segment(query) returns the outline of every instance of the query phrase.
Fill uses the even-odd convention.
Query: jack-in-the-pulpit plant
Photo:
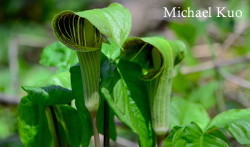
[[[90,113],[93,120],[94,134],[98,134],[98,132],[95,126],[96,124],[96,115],[100,102],[99,88],[100,76],[101,51],[102,43],[107,42],[107,38],[113,39],[118,46],[120,46],[129,34],[125,31],[130,29],[130,23],[123,21],[130,17],[130,15],[125,8],[118,4],[112,4],[108,7],[103,9],[97,9],[91,10],[75,13],[71,11],[66,11],[62,12],[55,16],[53,23],[53,28],[57,39],[71,49],[76,50],[80,66],[81,71],[81,75],[83,86],[83,91],[84,95],[83,100],[86,107]],[[98,135],[95,135],[96,141],[98,143]],[[99,142],[98,144],[95,146],[99,146]]]
[[[100,60],[100,56],[102,43],[107,42],[107,39],[113,39],[115,43],[119,46],[121,46],[127,37],[129,33],[131,27],[131,23],[130,14],[127,9],[119,4],[115,3],[109,6],[109,7],[101,9],[96,9],[79,12],[65,11],[55,16],[53,23],[53,28],[57,39],[70,48],[77,51],[79,62],[81,66],[82,70],[82,76],[84,83],[84,98],[85,104],[89,111],[96,111],[98,107],[99,96],[97,96],[96,91],[99,91],[95,88],[99,85]],[[87,77],[92,75],[94,77]]]
[[[72,49],[76,50],[80,66],[81,72],[81,78],[83,85],[84,102],[86,107],[91,115],[95,137],[96,146],[100,146],[99,139],[98,131],[96,126],[96,115],[100,103],[99,88],[100,71],[101,53],[101,45],[104,39],[102,37],[99,31],[86,19],[82,18],[73,12],[69,11],[65,11],[57,15],[54,19],[53,27],[56,35],[59,40],[67,46]]]
[[[163,38],[157,37],[148,37],[146,38],[131,38],[126,41],[124,47],[125,51],[124,52],[125,59],[137,63],[141,66],[143,71],[142,80],[146,82],[148,94],[152,124],[152,126],[159,142],[163,140],[169,129],[170,117],[169,110],[170,112],[170,100],[172,84],[174,65],[178,64],[184,57],[185,51],[185,46],[182,42],[178,41],[169,41]]]
[[[54,17],[53,24],[53,28],[57,39],[70,48],[76,50],[81,68],[82,78],[83,82],[84,96],[85,105],[90,112],[94,112],[97,111],[99,104],[99,93],[98,95],[99,84],[101,49],[102,43],[107,42],[107,39],[113,39],[115,43],[119,46],[121,46],[129,33],[130,27],[130,14],[127,9],[126,9],[119,4],[113,3],[109,7],[101,9],[94,9],[76,13],[71,11],[64,11]]]
[[[53,20],[53,29],[56,37],[62,44],[58,42],[48,46],[43,53],[41,64],[59,67],[58,73],[33,86],[24,86],[23,88],[27,95],[23,97],[18,107],[18,127],[21,140],[25,147],[43,147],[52,146],[59,147],[78,146],[88,147],[92,136],[94,135],[95,146],[100,147],[99,132],[104,135],[104,147],[109,147],[109,138],[116,142],[116,126],[114,120],[114,115],[126,125],[138,136],[138,145],[144,147],[149,147],[160,146],[191,146],[208,147],[212,146],[229,147],[229,142],[225,134],[226,129],[240,144],[250,144],[249,131],[250,127],[250,109],[238,109],[223,112],[211,120],[205,108],[200,105],[181,98],[170,98],[174,68],[185,56],[185,45],[179,41],[170,41],[162,37],[128,38],[131,27],[131,16],[129,11],[120,4],[114,3],[105,8],[89,10],[81,12],[65,11],[58,14]],[[75,65],[78,57],[79,64]],[[75,99],[75,106],[71,104]]]
[[[83,18],[71,11],[66,11],[59,14],[54,18],[53,25],[56,37],[64,44],[70,48],[76,51],[80,65],[81,69],[83,88],[85,106],[89,111],[91,113],[96,113],[98,109],[100,101],[99,90],[100,68],[101,46],[104,41],[104,39],[100,33],[88,20]]]

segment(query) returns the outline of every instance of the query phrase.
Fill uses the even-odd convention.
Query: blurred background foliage
[[[212,117],[219,113],[228,109],[237,108],[246,108],[250,107],[250,48],[250,0],[212,0],[208,1],[196,0],[192,1],[188,0],[130,0],[122,1],[100,0],[0,0],[0,146],[22,146],[18,137],[16,118],[16,111],[17,105],[21,97],[26,94],[20,88],[21,85],[33,85],[57,72],[54,67],[46,67],[38,63],[44,48],[55,41],[51,27],[51,21],[54,15],[63,10],[67,10],[80,11],[93,8],[105,7],[112,2],[119,2],[131,10],[133,20],[131,36],[152,36],[150,35],[164,36],[169,39],[178,39],[184,41],[188,47],[187,55],[184,62],[178,67],[174,74],[173,87],[173,96],[181,97],[189,101],[203,105]],[[229,9],[235,10],[239,9],[243,11],[243,18],[219,18],[215,17],[207,18],[163,18],[165,6],[169,8],[176,7],[198,9],[206,9],[211,6],[214,13],[217,6],[225,6]],[[126,127],[117,121],[119,135],[126,139],[135,140],[135,135],[128,132]],[[68,62],[56,53],[55,56],[55,62]],[[56,50],[62,54],[69,54],[60,50]],[[46,64],[41,59],[40,63]]]

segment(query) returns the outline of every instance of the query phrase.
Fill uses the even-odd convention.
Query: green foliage
[[[86,18],[91,23],[103,34],[107,37],[113,39],[115,43],[121,47],[123,43],[129,35],[131,27],[131,15],[129,11],[121,5],[117,3],[114,3],[103,9],[96,9],[75,13],[81,17]]]
[[[16,110],[16,108],[9,109],[5,109],[5,108],[1,106],[0,109],[0,117],[1,115],[0,120],[0,139],[3,139],[8,137],[12,135],[13,135],[13,133],[16,129],[16,121],[12,121],[15,120],[16,116],[15,112]]]
[[[188,100],[194,102],[198,103],[202,105],[207,109],[211,108],[211,107],[215,106],[216,102],[216,96],[215,98],[216,91],[219,87],[219,83],[214,81],[215,82],[210,82],[204,85],[198,87],[198,88],[193,90],[189,95]]]
[[[77,63],[77,61],[76,54],[72,51],[70,50],[65,46],[59,42],[55,42],[57,43],[50,44],[49,46],[45,47],[42,53],[40,61],[40,64],[47,66],[57,67],[58,68],[62,70],[64,69],[67,70],[72,66]]]
[[[153,134],[149,117],[148,101],[144,99],[147,97],[145,91],[145,87],[139,78],[141,74],[140,68],[138,65],[128,62],[124,61],[120,61],[117,66],[111,62],[107,61],[103,63],[102,70],[102,74],[101,91],[103,95],[119,119],[131,128],[133,132],[137,134],[139,138],[140,144],[142,146],[152,146],[154,142]]]
[[[116,3],[113,3],[106,8],[100,9],[96,9],[74,13],[73,11],[66,11],[62,12],[54,17],[52,27],[53,25],[54,32],[57,39],[71,49],[76,50],[79,61],[81,68],[81,77],[84,82],[82,82],[84,95],[82,100],[85,100],[85,105],[89,111],[95,113],[98,109],[100,102],[99,90],[99,85],[101,50],[101,46],[105,41],[106,37],[112,39],[120,48],[127,37],[130,31],[131,25],[131,17],[129,11],[121,5]]]
[[[58,104],[66,104],[70,102],[73,98],[71,91],[67,89],[63,88],[59,86],[53,86],[45,87],[41,88],[32,86],[33,87],[26,87],[28,86],[22,88],[28,93],[28,95],[29,99],[31,100],[33,104],[46,106]]]
[[[223,112],[218,115],[211,121],[210,122],[206,121],[208,123],[207,124],[206,128],[201,128],[198,124],[197,126],[196,122],[200,122],[200,120],[194,120],[190,124],[186,123],[183,127],[183,125],[177,125],[173,127],[170,133],[166,139],[165,138],[164,145],[167,146],[184,146],[188,145],[193,146],[229,146],[229,143],[226,137],[226,133],[221,131],[220,129],[225,129],[241,144],[249,144],[250,139],[249,138],[249,120],[250,122],[249,116],[250,110],[248,109],[233,109],[235,110],[230,110]],[[184,114],[189,117],[190,117],[189,113]],[[177,116],[177,118],[181,120],[182,118]],[[198,117],[202,118],[200,114]]]
[[[65,132],[63,132],[67,135],[67,139],[69,143],[72,147],[77,147],[81,144],[84,146],[88,140],[84,140],[83,136],[84,136],[89,132],[84,129],[89,126],[85,125],[86,120],[84,120],[85,115],[73,108],[69,106],[65,105],[60,105],[58,110],[60,111],[59,117],[61,117],[59,120],[59,122],[62,126]]]
[[[100,76],[95,79],[100,86],[95,91],[100,93],[100,105],[97,113],[98,131],[104,134],[104,110],[104,100],[109,104],[109,128],[110,138],[115,141],[117,136],[114,119],[114,115],[130,128],[138,137],[140,146],[147,147],[155,146],[157,136],[166,134],[169,128],[170,132],[164,142],[164,146],[219,146],[226,147],[230,146],[224,130],[227,130],[240,144],[250,144],[249,131],[250,121],[249,117],[250,113],[249,109],[231,110],[221,113],[211,120],[206,111],[215,105],[214,93],[219,86],[217,82],[208,83],[193,90],[189,87],[194,85],[189,78],[199,81],[196,75],[192,77],[178,74],[177,78],[178,84],[174,87],[181,92],[184,91],[186,99],[174,98],[170,104],[172,74],[174,67],[184,58],[185,48],[183,42],[166,40],[162,37],[128,38],[131,27],[131,17],[129,11],[119,4],[111,4],[108,8],[90,10],[81,12],[65,11],[57,15],[52,23],[57,37],[65,46],[57,42],[45,48],[41,57],[40,63],[47,66],[57,67],[60,71],[64,70],[38,83],[34,86],[26,86],[22,88],[29,94],[23,97],[18,107],[18,121],[21,140],[25,146],[89,146],[90,139],[93,134],[93,127],[91,123],[91,117],[83,98],[86,93],[84,89],[93,86],[85,83],[93,81],[92,77],[84,78],[84,72],[95,73],[86,70],[95,62],[101,65],[96,68]],[[187,42],[190,46],[194,45],[201,28],[197,28],[193,25],[172,24],[172,28],[178,36]],[[76,62],[76,55],[67,48],[77,49],[78,56],[83,56],[84,52],[89,52],[90,58],[80,61],[81,66],[85,64],[87,68],[83,68],[78,65],[73,66]],[[157,127],[164,128],[164,132],[157,132]],[[98,54],[94,58],[91,54],[98,50]],[[192,55],[189,63],[195,64]],[[183,85],[183,88],[177,87]],[[73,102],[75,102],[76,110]]]
[[[103,43],[102,46],[102,52],[106,57],[107,58],[110,60],[111,60],[115,61],[118,57],[119,59],[119,57],[121,53],[120,47],[117,45],[116,44],[112,39],[109,39],[109,43],[111,44]]]
[[[249,130],[250,124],[250,119],[249,117],[250,113],[250,109],[234,109],[230,110],[223,112],[215,117],[208,126],[207,129],[208,133],[211,129],[218,128],[225,128],[239,143],[244,144],[250,144],[250,134]]]
[[[170,128],[172,128],[176,126],[183,126],[187,125],[192,122],[195,122],[198,126],[204,130],[209,123],[210,121],[210,119],[204,107],[198,104],[190,102],[184,99],[178,98],[173,98],[171,101],[170,114],[171,118],[170,123]]]
[[[88,111],[85,106],[83,99],[82,101],[83,95],[83,89],[80,70],[80,66],[78,65],[71,67],[70,71],[71,75],[71,79],[72,91],[73,94],[75,99],[75,103],[78,110],[83,116],[81,118],[83,121],[84,127],[83,127],[85,134],[83,137],[83,145],[88,145],[91,137],[93,133],[92,128],[92,126],[89,112]],[[98,125],[100,133],[103,133],[103,104],[102,102],[99,108],[98,115],[97,114]],[[110,135],[113,140],[116,140],[116,131],[114,123],[114,117],[111,112],[109,123],[110,129]]]
[[[161,37],[147,37],[145,38],[129,38],[123,46],[124,50],[123,55],[123,59],[128,60],[131,62],[134,62],[141,66],[142,70],[141,79],[146,82],[147,89],[148,93],[148,98],[149,103],[152,122],[153,128],[157,136],[158,135],[164,135],[167,133],[169,122],[169,110],[170,98],[172,83],[172,74],[174,66],[180,62],[184,58],[185,52],[185,46],[182,42],[176,41],[168,41]]]
[[[82,84],[81,80],[80,67],[78,66],[74,66],[70,68],[70,75],[72,90],[73,96],[74,94],[75,102],[76,106],[81,115],[81,119],[82,119],[84,126],[82,131],[86,133],[82,136],[82,140],[83,146],[88,146],[90,139],[92,135],[93,134],[91,121],[89,113],[85,107],[84,102],[83,100],[82,102],[83,95]]]
[[[69,89],[71,89],[70,79],[70,75],[69,71],[64,71],[66,72],[59,72],[44,79],[36,83],[36,86],[40,87],[44,87],[52,85],[55,85],[63,87]]]
[[[187,24],[175,23],[171,23],[170,28],[171,26],[171,28],[177,35],[180,39],[184,40],[189,44],[187,45],[192,46],[194,45],[196,40],[197,40],[198,34],[198,30],[194,25],[186,23]]]
[[[50,145],[51,139],[51,135],[48,128],[48,124],[46,118],[45,113],[42,107],[37,105],[34,105],[31,100],[27,97],[23,97],[18,107],[18,116],[19,132],[21,139],[22,143],[27,146],[32,146],[36,145],[41,146],[46,145]]]
[[[203,147],[212,146],[229,147],[229,146],[226,142],[221,139],[203,132],[201,128],[196,124],[195,123],[191,123],[183,127],[175,127],[173,131],[171,131],[171,133],[166,139],[164,142],[164,146],[169,147],[180,146],[184,146]]]
[[[61,135],[56,137],[58,142],[64,145],[69,144],[72,146],[79,146],[82,141],[82,133],[85,132],[84,127],[84,120],[83,116],[80,112],[73,108],[62,104],[70,103],[73,97],[71,91],[67,89],[57,86],[50,86],[42,88],[34,87],[24,87],[24,89],[28,94],[28,96],[24,97],[18,107],[19,116],[18,119],[19,127],[19,131],[21,138],[22,142],[27,146],[50,146],[53,142],[53,132],[50,125],[53,124],[52,129],[54,126]],[[47,109],[56,115],[51,117],[47,113]],[[79,126],[74,125],[77,123]]]

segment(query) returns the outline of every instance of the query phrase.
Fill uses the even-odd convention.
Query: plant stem
[[[94,135],[95,147],[100,147],[100,143],[99,134],[97,126],[96,117],[96,112],[92,112],[94,113],[91,113],[91,118],[92,122],[93,130]]]
[[[165,136],[166,135],[159,135],[161,136],[157,136],[157,147],[163,147],[163,143]]]
[[[104,100],[104,147],[109,147],[110,146],[109,137],[110,137],[109,134],[109,107],[106,100]]]
[[[77,51],[81,72],[82,83],[83,85],[83,93],[84,95],[83,99],[86,107],[90,113],[91,115],[91,119],[93,128],[95,144],[95,147],[100,147],[100,142],[98,129],[96,121],[96,116],[100,101],[99,91],[100,73],[100,66],[101,50],[96,50],[94,51],[85,52],[83,51]]]
[[[49,106],[51,107],[46,107],[45,110],[46,115],[48,123],[49,129],[51,133],[52,137],[52,142],[54,147],[57,147],[62,146],[59,135],[58,125],[57,127],[56,122],[57,124],[55,115],[54,111],[53,106]]]

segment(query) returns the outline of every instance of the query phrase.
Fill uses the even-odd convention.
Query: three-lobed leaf
[[[250,109],[233,109],[221,113],[215,117],[207,127],[207,130],[208,132],[215,128],[225,128],[239,143],[244,144],[250,144],[250,116]]]
[[[174,127],[170,134],[165,140],[164,142],[164,146],[168,147],[183,146],[199,147],[216,146],[225,147],[229,147],[229,145],[225,141],[220,138],[217,137],[203,132],[200,127],[196,124],[195,123],[191,123],[183,127]]]
[[[198,105],[189,102],[185,102],[185,100],[177,99],[173,99],[171,106],[171,113],[172,117],[171,122],[172,122],[171,127],[173,128],[172,137],[175,130],[175,126],[180,126],[187,125],[188,122],[194,122],[204,131],[206,136],[203,135],[204,139],[214,141],[219,139],[225,141],[223,142],[228,142],[225,136],[225,132],[221,133],[220,129],[225,129],[241,144],[250,144],[249,131],[250,121],[249,117],[250,113],[250,109],[234,109],[223,112],[219,114],[211,121],[209,121],[209,117],[205,111],[205,109]],[[168,137],[166,144],[173,144],[173,140],[172,142]],[[193,108],[191,109],[187,109],[188,107]],[[201,136],[197,136],[198,138]]]

